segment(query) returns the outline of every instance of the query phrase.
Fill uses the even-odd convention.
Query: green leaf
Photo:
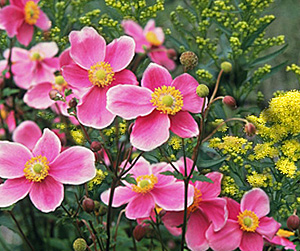
[[[207,168],[220,164],[224,161],[226,160],[227,156],[225,156],[223,157],[218,159],[206,160],[200,160],[197,164],[198,168]]]
[[[132,177],[130,177],[134,174],[128,174],[122,179],[131,184],[137,185],[136,179]]]
[[[222,32],[229,36],[233,35],[232,34],[232,32],[224,26],[222,25],[218,22],[214,20],[212,20]]]
[[[170,176],[174,176],[176,179],[183,180],[184,178],[183,174],[175,172],[167,171],[159,173],[165,175]]]
[[[270,72],[265,75],[264,76],[264,77],[259,80],[262,81],[269,78],[270,77],[274,74],[278,72],[281,68],[287,65],[288,61],[286,61],[274,67],[272,67]]]
[[[193,176],[191,179],[192,182],[199,181],[211,183],[215,183],[213,181],[204,175],[197,173],[199,172],[195,172],[194,171]]]
[[[4,90],[3,88],[3,97],[7,97],[17,93],[19,93],[20,90],[18,89],[5,88]]]
[[[65,89],[64,93],[65,97],[66,97],[72,94],[72,89]]]

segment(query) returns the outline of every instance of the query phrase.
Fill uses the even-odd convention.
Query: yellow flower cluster
[[[109,174],[105,171],[104,173],[101,169],[98,169],[96,172],[96,176],[90,181],[88,183],[88,190],[93,190],[94,186],[100,185],[106,177]]]
[[[248,140],[246,139],[233,136],[226,136],[222,138],[222,140],[219,138],[214,138],[211,140],[210,141],[209,146],[213,148],[217,148],[222,151],[223,154],[228,154],[226,153],[233,154],[246,154],[248,150],[252,149],[252,142],[248,142]]]
[[[239,190],[239,188],[236,184],[233,178],[229,176],[224,176],[221,183],[221,193],[224,197],[225,196],[236,198],[241,198],[243,193]]]
[[[287,158],[282,157],[277,161],[275,165],[278,170],[283,174],[290,178],[294,178],[297,170],[295,163]]]
[[[273,158],[279,155],[279,150],[270,143],[268,141],[267,143],[257,144],[254,148],[254,154],[249,155],[249,159],[252,160],[259,160],[267,157],[272,158]]]
[[[169,139],[168,145],[170,145],[174,150],[178,150],[181,149],[182,145],[182,141],[181,138],[175,135],[173,136]]]
[[[70,133],[71,137],[72,137],[76,144],[82,145],[84,142],[85,137],[84,136],[83,132],[80,130],[71,130]]]
[[[268,181],[268,176],[265,174],[260,174],[255,171],[254,171],[250,174],[252,175],[247,175],[247,180],[251,187],[266,187],[268,186],[267,179]]]

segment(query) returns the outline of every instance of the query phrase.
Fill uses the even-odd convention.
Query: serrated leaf
[[[128,174],[122,179],[131,184],[137,185],[136,179],[132,177],[131,178],[132,174]]]
[[[193,175],[193,177],[191,179],[192,182],[199,181],[211,183],[215,183],[213,181],[204,175],[194,172]]]
[[[218,159],[206,160],[200,160],[197,164],[198,168],[207,168],[217,165],[221,163],[227,159],[227,156],[225,156],[223,157]]]

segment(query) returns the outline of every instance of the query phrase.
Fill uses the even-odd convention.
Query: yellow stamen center
[[[183,105],[183,100],[181,92],[174,87],[168,86],[163,86],[161,87],[155,88],[155,90],[152,94],[152,99],[149,101],[154,105],[152,106],[156,106],[156,109],[164,113],[166,113],[172,115],[176,114],[178,112],[182,109]]]
[[[64,78],[61,76],[56,76],[55,79],[55,84],[59,85],[63,85],[65,82]]]
[[[188,214],[189,214],[197,210],[201,201],[202,201],[202,194],[200,190],[201,189],[198,189],[194,187],[194,200],[192,205],[188,207]]]
[[[44,58],[43,57],[39,52],[35,52],[31,53],[31,57],[30,55],[31,60],[36,61],[40,61]]]
[[[148,33],[147,31],[146,38],[146,39],[151,45],[156,46],[160,46],[162,43],[157,37],[155,33],[153,31],[149,31]]]
[[[256,229],[259,225],[259,219],[257,215],[253,212],[249,210],[245,210],[245,211],[240,213],[238,216],[238,221],[242,230],[248,232],[255,232]]]
[[[150,175],[142,175],[137,177],[136,179],[137,185],[133,185],[132,188],[133,191],[137,193],[140,193],[145,194],[151,191],[154,187],[154,186],[158,181],[157,177],[152,174]]]
[[[40,155],[36,157],[33,157],[29,160],[26,162],[24,170],[23,170],[25,174],[26,179],[27,179],[34,182],[40,182],[45,179],[48,175],[49,166],[49,162],[45,156],[42,156]]]
[[[24,10],[25,22],[31,25],[37,24],[36,23],[39,17],[40,13],[39,7],[37,5],[34,1],[28,1],[25,5]]]
[[[55,79],[55,81],[53,85],[52,84],[52,88],[59,91],[60,92],[62,92],[66,87],[67,89],[68,84],[67,83],[62,76],[56,76]]]
[[[114,74],[115,74],[112,68],[109,63],[101,62],[92,66],[88,72],[88,76],[91,83],[96,86],[100,87],[104,87],[110,85],[114,79]]]

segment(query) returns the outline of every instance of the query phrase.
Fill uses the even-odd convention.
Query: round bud
[[[97,211],[99,210],[101,205],[99,201],[94,200],[94,210]]]
[[[175,60],[177,56],[177,54],[175,50],[173,49],[168,49],[167,52],[168,58],[173,59],[171,60]]]
[[[77,238],[73,243],[73,247],[74,251],[85,251],[87,247],[87,245],[86,241],[82,238]]]
[[[77,106],[77,102],[78,103],[76,98],[72,98],[69,102],[69,104],[68,102],[69,107],[74,108]]]
[[[244,128],[245,132],[248,136],[253,136],[256,132],[256,127],[253,125],[255,124],[253,124],[249,122],[248,124],[247,122]]]
[[[294,214],[290,216],[289,216],[287,220],[287,226],[290,230],[294,230],[298,229],[298,228],[300,225],[300,220],[298,216]]]
[[[88,213],[90,213],[94,211],[94,206],[95,208],[94,202],[93,200],[89,198],[85,198],[82,203],[82,206],[85,212],[86,211]]]
[[[232,64],[230,62],[224,61],[226,62],[222,62],[221,65],[221,69],[226,73],[227,73],[231,72],[232,68]]]
[[[100,150],[101,150],[102,147],[100,142],[96,141],[93,141],[90,146],[92,150],[92,151],[96,152]]]
[[[107,212],[107,208],[105,206],[101,205],[98,211],[99,215],[100,216],[104,216]]]
[[[142,240],[145,235],[146,235],[147,231],[146,227],[145,227],[141,225],[137,225],[134,229],[133,231],[133,235],[134,237],[138,242]]]
[[[57,100],[60,95],[60,94],[57,90],[53,89],[49,92],[49,95],[50,99],[55,100]]]
[[[197,95],[202,98],[204,98],[208,96],[209,94],[209,89],[205,84],[201,84],[197,87],[196,91]]]
[[[193,52],[189,51],[182,53],[180,57],[180,63],[184,66],[186,70],[191,70],[196,67],[198,63],[198,59],[197,55]]]
[[[237,107],[235,99],[231,96],[226,96],[223,98],[223,102],[222,100],[223,104],[224,104],[230,108],[232,109],[236,109]]]

